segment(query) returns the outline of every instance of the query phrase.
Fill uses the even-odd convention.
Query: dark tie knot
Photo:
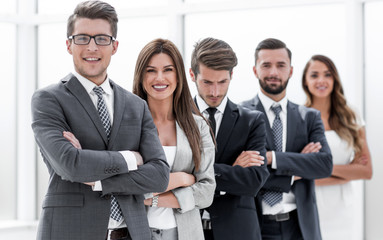
[[[279,105],[272,106],[271,109],[275,114],[276,116],[280,116],[279,115],[282,110],[282,107],[278,104]]]
[[[102,87],[97,86],[93,88],[93,90],[96,94],[98,97],[102,97],[103,92],[104,94],[104,89],[103,91]]]
[[[208,107],[206,111],[209,113],[209,116],[214,116],[217,110],[217,108],[216,108],[209,107],[209,109]]]

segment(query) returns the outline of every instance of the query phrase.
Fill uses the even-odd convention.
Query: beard
[[[285,90],[287,86],[289,79],[289,78],[285,81],[287,82],[280,84],[282,85],[276,86],[273,84],[274,86],[270,85],[272,84],[268,84],[265,82],[269,79],[276,79],[282,82],[281,79],[277,78],[271,78],[265,77],[263,80],[259,79],[259,83],[261,87],[266,93],[275,95],[279,94]]]

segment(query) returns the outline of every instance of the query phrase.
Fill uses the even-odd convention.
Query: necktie
[[[214,135],[216,135],[216,127],[215,114],[217,110],[216,108],[212,108],[210,107],[206,110],[209,114],[209,119],[210,125],[213,131]]]
[[[108,139],[109,140],[110,133],[111,129],[111,124],[109,114],[106,107],[103,97],[104,90],[100,87],[97,86],[93,88],[93,90],[96,94],[98,98],[97,103],[98,112],[103,125]],[[122,212],[118,202],[117,202],[116,198],[112,195],[111,196],[111,208],[110,217],[115,220],[119,222],[122,217]]]
[[[272,128],[273,137],[275,146],[275,150],[276,152],[280,152],[282,151],[282,147],[283,129],[282,123],[279,115],[282,109],[280,105],[277,105],[270,108],[275,113],[275,117]],[[268,205],[272,206],[282,201],[282,192],[274,191],[266,191],[263,195],[263,199]]]

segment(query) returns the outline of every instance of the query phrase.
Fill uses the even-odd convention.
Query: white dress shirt
[[[228,100],[227,96],[225,96],[220,105],[216,107],[217,110],[214,116],[215,117],[216,125],[216,129],[215,136],[217,137],[222,120],[224,111],[226,107],[227,101]],[[200,111],[207,120],[209,118],[209,114],[207,111],[207,109],[211,106],[208,106],[204,100],[198,95],[196,97],[197,104]]]
[[[104,90],[103,97],[106,107],[108,111],[111,124],[111,126],[113,125],[114,105],[114,93],[112,88],[111,88],[109,79],[107,76],[106,80],[99,86]],[[75,71],[73,73],[85,89],[89,95],[96,109],[97,109],[97,103],[98,97],[92,89],[97,86],[96,84],[82,76]],[[123,151],[119,151],[124,158],[127,164],[129,171],[137,170],[137,162],[135,157],[133,153],[127,149]],[[123,217],[120,221],[116,221],[110,217],[108,228],[111,229],[126,227]],[[96,181],[93,187],[93,191],[102,191],[101,181]]]
[[[282,147],[282,151],[285,152],[286,150],[287,128],[287,97],[284,97],[281,101],[277,102],[268,97],[260,91],[258,96],[265,110],[265,112],[269,121],[270,127],[272,127],[275,118],[275,114],[271,108],[273,106],[277,105],[277,104],[281,105],[282,110],[279,115],[282,123],[283,128]],[[262,202],[263,215],[269,215],[269,214],[273,215],[292,211],[296,209],[295,195],[291,191],[288,193],[283,193],[282,201],[276,204],[272,207],[263,201]],[[276,156],[274,151],[272,151],[272,162],[271,166],[273,169],[277,169],[277,165]],[[291,184],[293,184],[294,175],[292,176]]]

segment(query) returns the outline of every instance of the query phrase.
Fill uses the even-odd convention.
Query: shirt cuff
[[[125,160],[127,164],[129,171],[132,171],[137,170],[137,162],[136,158],[132,152],[127,150],[125,151],[118,151],[121,153]]]
[[[273,169],[277,169],[277,165],[275,151],[272,151],[272,161],[271,168]]]
[[[101,181],[96,181],[94,185],[93,187],[92,185],[92,190],[95,191],[102,191],[102,188]]]

